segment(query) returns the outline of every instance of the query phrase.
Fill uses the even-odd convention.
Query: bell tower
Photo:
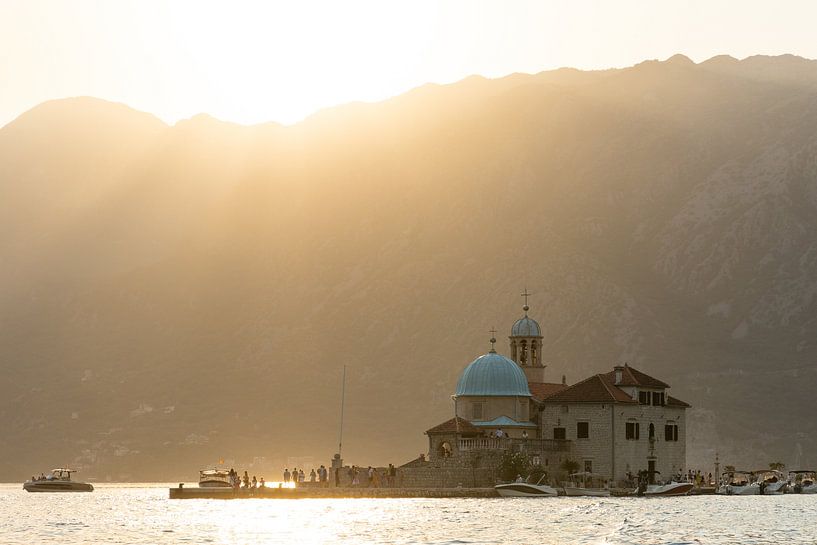
[[[521,295],[526,300],[523,309],[525,315],[514,323],[509,339],[510,345],[511,357],[523,370],[529,382],[545,382],[544,372],[546,367],[542,361],[542,337],[539,324],[534,320],[528,317],[528,298],[531,294],[526,289]]]

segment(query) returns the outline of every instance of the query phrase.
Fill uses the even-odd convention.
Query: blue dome
[[[515,322],[512,328],[511,336],[532,337],[541,337],[541,333],[539,325],[536,321],[530,318],[527,315]]]
[[[525,374],[519,366],[511,360],[494,352],[490,352],[476,359],[465,368],[458,381],[456,389],[456,396],[531,396]]]

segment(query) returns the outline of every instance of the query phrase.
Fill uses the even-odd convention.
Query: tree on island
[[[782,471],[785,467],[785,464],[781,462],[771,462],[773,463],[769,463],[769,466],[770,470],[778,471]]]
[[[527,456],[520,452],[513,452],[509,450],[504,452],[500,461],[499,468],[500,478],[505,481],[512,481],[516,480],[518,476],[526,477],[528,474],[530,463]]]
[[[579,462],[572,459],[568,458],[561,463],[560,467],[566,474],[568,476],[575,473],[579,470],[580,466]]]
[[[727,473],[731,473],[735,472],[735,466],[731,465],[728,465],[724,466],[724,472]]]

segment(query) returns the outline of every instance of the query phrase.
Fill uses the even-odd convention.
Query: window
[[[639,440],[639,423],[635,422],[627,422],[625,431],[626,433],[626,439],[631,440]]]
[[[472,403],[472,420],[483,420],[483,403],[479,402],[474,402],[476,403]]]
[[[561,412],[564,414],[569,413],[569,406],[567,405],[562,405],[561,408]]]
[[[663,394],[659,392],[653,392],[652,395],[652,405],[657,406],[661,406],[663,405],[662,400]]]
[[[650,399],[650,392],[640,391],[639,392],[639,404],[644,405],[649,405]]]
[[[566,438],[566,429],[563,427],[557,427],[553,428],[553,439],[558,440],[565,440]]]
[[[678,441],[678,428],[677,424],[673,423],[669,423],[665,425],[665,441]]]
[[[587,473],[592,473],[592,461],[590,460],[585,460],[584,463],[584,471]]]
[[[653,423],[650,423],[649,426],[649,440],[652,441],[655,439],[655,428]]]
[[[577,422],[577,439],[585,439],[589,438],[589,422]]]

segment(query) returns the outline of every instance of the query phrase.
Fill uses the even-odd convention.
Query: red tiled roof
[[[529,382],[528,385],[531,393],[533,397],[539,400],[543,400],[568,388],[567,384],[555,383],[545,383]]]
[[[669,385],[629,366],[626,364],[621,368],[622,372],[622,379],[618,386],[639,386],[658,389],[669,388]],[[613,384],[615,384],[615,377],[616,369],[604,375]]]
[[[545,403],[603,403],[607,402],[636,403],[630,396],[614,385],[605,375],[597,374],[563,390],[545,399]]]
[[[424,433],[429,434],[453,433],[472,434],[481,434],[482,430],[469,422],[459,417],[455,417],[429,429]]]
[[[668,395],[666,401],[666,405],[671,406],[675,406],[679,407],[690,408],[691,405],[681,400]]]

